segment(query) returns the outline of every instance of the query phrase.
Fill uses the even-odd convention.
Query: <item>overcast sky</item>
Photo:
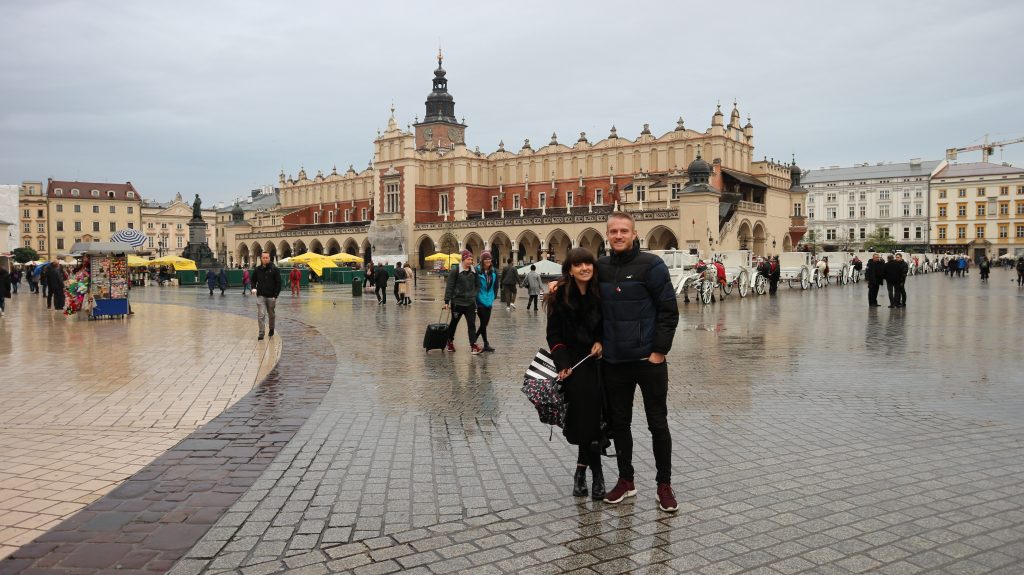
[[[1003,1],[771,2],[521,1],[512,2],[108,1],[3,1],[0,12],[0,184],[34,180],[132,181],[144,197],[162,200],[199,193],[208,205],[236,197],[261,184],[274,184],[282,167],[286,174],[367,166],[377,128],[385,128],[391,103],[402,126],[423,115],[440,41],[457,114],[468,122],[467,143],[491,153],[500,141],[517,151],[525,138],[543,146],[555,130],[563,143],[573,143],[583,130],[593,142],[606,136],[614,123],[620,136],[635,138],[646,122],[657,136],[673,129],[680,115],[690,129],[707,130],[717,101],[728,118],[734,97],[755,127],[755,156],[788,160],[793,152],[804,169],[867,162],[942,159],[945,148],[1024,136],[1024,85],[1019,34],[1024,23],[1024,3]],[[1023,142],[996,153],[993,159],[1024,166]],[[981,161],[978,152],[961,156],[961,161]]]

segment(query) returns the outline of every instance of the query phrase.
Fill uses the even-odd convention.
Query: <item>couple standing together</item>
[[[667,420],[668,374],[666,360],[678,321],[678,306],[667,266],[659,257],[639,250],[634,220],[628,213],[614,212],[607,219],[607,236],[612,253],[598,260],[586,248],[572,248],[563,264],[562,275],[546,298],[548,346],[564,386],[568,407],[564,432],[570,443],[579,445],[573,495],[587,496],[586,469],[592,469],[591,498],[615,505],[636,494],[632,456],[631,419],[636,386],[640,388],[652,440],[656,471],[658,509],[672,513],[679,509],[671,485],[671,437]],[[605,403],[611,407],[605,419],[610,419],[618,467],[618,480],[611,492],[605,490],[600,451],[602,413]],[[572,368],[590,354],[602,361],[591,358]]]

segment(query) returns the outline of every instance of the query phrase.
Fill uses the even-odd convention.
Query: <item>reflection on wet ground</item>
[[[377,306],[372,297],[352,298],[349,287],[316,286],[298,298],[282,297],[277,313],[316,328],[334,347],[333,383],[318,407],[266,471],[177,566],[177,573],[255,570],[268,573],[290,569],[407,571],[554,572],[573,570],[729,573],[759,569],[763,572],[1005,572],[1024,561],[1023,457],[1024,409],[1017,365],[1024,295],[997,272],[989,285],[932,275],[909,280],[908,309],[867,308],[865,284],[801,292],[782,287],[778,296],[735,298],[712,305],[684,304],[670,360],[670,424],[673,433],[674,485],[683,507],[676,517],[656,511],[650,445],[638,396],[634,429],[639,496],[630,505],[614,507],[570,497],[573,450],[557,436],[553,442],[519,391],[523,369],[544,339],[543,313],[495,308],[489,332],[496,353],[470,357],[463,325],[456,336],[456,354],[422,351],[423,329],[438,318],[441,279],[420,277],[413,307]],[[252,315],[251,338],[256,335],[253,302],[240,296],[210,299],[198,289],[146,290],[139,297]],[[281,362],[317,362],[286,341]]]

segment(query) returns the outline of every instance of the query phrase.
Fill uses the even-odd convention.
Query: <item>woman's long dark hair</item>
[[[562,266],[562,276],[557,280],[555,289],[545,299],[545,305],[548,316],[552,314],[554,310],[556,298],[561,299],[563,304],[572,309],[577,309],[584,299],[594,300],[595,301],[600,299],[595,256],[587,248],[577,247],[569,251]],[[572,266],[583,263],[590,263],[594,268],[594,272],[588,283],[586,294],[581,293],[575,280],[570,275]]]

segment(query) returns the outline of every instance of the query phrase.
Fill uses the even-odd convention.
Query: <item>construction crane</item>
[[[1024,137],[1017,138],[1003,141],[991,142],[988,141],[988,135],[986,134],[983,143],[971,146],[958,148],[950,148],[946,150],[946,159],[950,161],[956,160],[959,152],[967,152],[981,150],[982,154],[982,162],[988,162],[989,157],[993,154],[994,148],[998,147],[1000,148],[1012,144],[1024,142]]]

